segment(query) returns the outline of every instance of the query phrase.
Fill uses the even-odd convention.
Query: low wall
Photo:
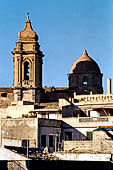
[[[91,152],[93,150],[93,146],[92,141],[64,141],[64,151],[79,152]]]
[[[56,156],[61,159],[63,160],[74,161],[84,161],[82,162],[87,161],[87,162],[90,161],[110,161],[111,159],[111,154],[99,154],[95,153],[97,154],[83,153],[56,153]]]
[[[113,154],[113,141],[106,137],[107,138],[102,138],[102,131],[100,135],[100,133],[96,133],[96,138],[94,135],[93,140],[94,141],[64,141],[64,151],[75,153],[77,152],[78,154],[78,152],[81,153],[98,153],[109,154]]]

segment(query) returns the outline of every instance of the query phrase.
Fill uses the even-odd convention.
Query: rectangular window
[[[72,132],[65,132],[65,140],[72,140]]]
[[[59,136],[57,136],[57,143],[60,142]]]
[[[29,140],[22,140],[22,147],[25,148],[29,147]]]
[[[42,135],[41,138],[41,145],[42,147],[46,147],[46,135]]]
[[[87,140],[88,140],[92,141],[93,137],[93,136],[92,132],[87,132]]]
[[[49,147],[53,147],[53,136],[50,135],[49,138]]]

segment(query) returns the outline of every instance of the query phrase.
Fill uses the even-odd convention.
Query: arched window
[[[88,77],[83,77],[83,85],[88,85],[87,78]]]
[[[86,89],[85,88],[82,92],[84,93],[82,94],[88,94],[88,90]]]
[[[29,75],[30,77],[29,70],[29,62],[25,61],[27,62],[24,62],[24,80],[29,80]]]
[[[3,93],[2,92],[1,97],[7,97],[7,93]]]

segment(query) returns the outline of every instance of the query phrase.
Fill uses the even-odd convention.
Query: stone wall
[[[45,87],[43,88],[45,92],[43,95],[42,103],[43,102],[58,102],[59,98],[63,98],[68,99],[69,97],[68,88],[64,87]]]
[[[26,118],[22,119],[3,119],[2,118],[1,123],[2,128],[1,126],[2,131],[1,129],[2,141],[2,145],[11,146],[15,146],[20,147],[26,143],[26,140],[29,140],[29,147],[37,147],[38,140],[37,135],[37,119],[33,118]]]
[[[0,88],[0,108],[5,108],[10,105],[11,105],[11,103],[13,100],[13,89],[11,88]]]
[[[93,73],[85,73],[81,72],[83,73],[76,73],[68,74],[69,87],[71,91],[72,89],[74,93],[74,90],[78,95],[85,94],[90,94],[91,90],[94,94],[101,94],[103,93],[102,82],[102,74],[98,73],[99,74],[95,73],[97,74]],[[86,77],[88,85],[87,84],[83,84],[84,80],[84,77]]]
[[[113,141],[112,134],[113,136],[113,131],[108,131],[108,133],[107,135],[105,131],[94,131],[93,136],[93,147],[95,152],[110,153],[112,153],[113,155]]]
[[[104,139],[102,140],[97,138],[96,140],[90,141],[64,141],[64,151],[66,151],[74,153],[78,152],[81,153],[98,153],[109,154],[113,154],[113,141],[111,141]]]
[[[64,141],[64,151],[77,152],[82,152],[80,153],[86,152],[84,153],[92,152],[93,148],[93,146],[92,141]]]

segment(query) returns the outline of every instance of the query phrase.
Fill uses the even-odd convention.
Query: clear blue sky
[[[110,77],[113,79],[113,27],[113,0],[31,0],[3,0],[0,5],[0,87],[5,87],[13,85],[13,57],[11,53],[15,47],[18,39],[18,32],[23,30],[26,19],[27,12],[29,11],[30,15],[30,18],[34,31],[36,31],[39,37],[39,42],[42,50],[45,55],[43,65],[43,86],[67,86],[68,84],[67,75],[70,71],[72,65],[77,58],[81,56],[85,48],[87,50],[89,55],[98,63],[103,74],[103,80],[104,92],[106,92],[106,78]]]

